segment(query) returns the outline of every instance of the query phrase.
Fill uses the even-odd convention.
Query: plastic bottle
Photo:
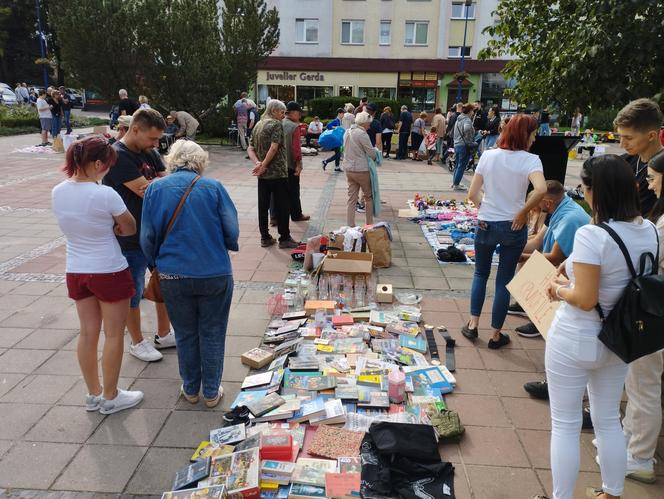
[[[405,374],[399,368],[391,370],[388,376],[388,394],[389,398],[392,403],[398,404],[403,402],[405,398]]]

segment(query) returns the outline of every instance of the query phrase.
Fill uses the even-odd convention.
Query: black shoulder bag
[[[604,223],[598,225],[608,233],[620,248],[632,277],[618,301],[606,318],[599,303],[596,307],[603,324],[598,338],[609,349],[627,363],[660,350],[664,348],[664,275],[658,275],[659,237],[656,229],[654,229],[657,240],[657,255],[647,252],[641,255],[639,263],[639,273],[637,274],[628,251],[623,241],[611,227]],[[646,273],[648,262],[651,266],[650,272]]]
[[[467,154],[472,157],[475,153],[479,147],[478,143],[474,141],[470,142],[470,143],[466,141],[465,136],[463,132],[463,129],[458,127],[458,118],[455,126],[458,130],[459,131],[466,148]]]

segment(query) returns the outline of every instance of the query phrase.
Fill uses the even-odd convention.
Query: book
[[[370,314],[370,319],[369,321],[372,325],[384,327],[391,323],[399,321],[397,314],[376,310],[372,310]]]
[[[297,372],[295,373],[291,372],[290,368],[284,369],[284,387],[286,388],[299,389],[306,390],[306,378],[322,375],[320,372]]]
[[[345,429],[332,426],[321,426],[317,430],[313,438],[309,453],[313,455],[336,460],[341,457],[359,457],[361,444],[364,437],[364,432],[349,431]]]
[[[420,336],[416,337],[412,337],[405,335],[400,335],[400,343],[402,348],[408,348],[416,351],[422,353],[427,353],[427,343],[425,339]]]
[[[362,398],[357,402],[358,407],[389,408],[390,404],[388,394],[384,392],[369,392],[368,400]]]
[[[268,473],[261,472],[260,477],[260,485],[262,490],[266,488],[271,489],[277,489],[279,485],[286,485],[290,484],[290,477],[288,476],[279,475]]]
[[[334,389],[336,386],[336,378],[329,376],[315,376],[308,378],[307,377],[305,389],[313,391],[318,391]]]
[[[295,468],[295,463],[289,462],[280,461],[272,460],[263,460],[261,467],[261,473],[267,473],[277,475],[286,476],[290,478]]]
[[[361,457],[351,456],[344,456],[337,459],[338,463],[339,473],[360,473],[362,468],[361,461]]]
[[[282,395],[281,397],[285,400],[284,404],[259,417],[250,416],[250,420],[254,423],[267,422],[277,420],[283,420],[292,418],[294,413],[299,410],[302,400],[294,395]]]
[[[334,473],[337,469],[337,462],[324,459],[298,458],[295,469],[291,478],[292,483],[297,484],[312,485],[320,487],[324,487],[325,483],[325,473]]]
[[[242,391],[243,390],[251,388],[265,387],[271,383],[273,375],[273,371],[266,371],[266,372],[248,376],[245,378],[241,386]]]
[[[357,400],[359,396],[359,391],[357,386],[351,385],[338,385],[335,390],[335,397],[342,400]]]
[[[398,321],[387,325],[385,330],[390,333],[401,335],[406,335],[411,337],[415,337],[420,333],[420,329],[419,325],[415,322],[402,321]]]
[[[332,316],[332,323],[334,327],[339,327],[345,325],[352,325],[354,322],[352,315],[348,314],[340,314],[342,315],[338,315]]]
[[[272,411],[282,405],[286,402],[282,397],[275,393],[270,393],[270,394],[259,400],[248,403],[247,407],[252,414],[256,417],[260,417],[269,412]]]
[[[375,387],[380,387],[382,383],[382,377],[380,374],[376,375],[362,374],[357,377],[357,382],[356,380],[357,385]]]
[[[276,356],[287,355],[296,351],[298,345],[301,341],[300,337],[287,341],[275,347],[274,354],[276,358]]]
[[[294,320],[292,321],[288,321],[285,325],[281,327],[276,330],[276,334],[279,335],[296,331],[300,328],[301,324],[301,320]]]
[[[208,441],[202,441],[196,450],[191,457],[190,461],[194,462],[203,459],[210,458],[232,453],[234,448],[233,446],[229,445],[224,445],[220,447],[214,446]]]
[[[282,319],[287,320],[298,320],[307,318],[308,315],[305,310],[302,310],[298,311],[284,313],[282,316]]]
[[[325,413],[315,418],[310,418],[309,422],[313,425],[321,425],[336,424],[345,422],[345,416],[346,414],[341,400],[337,399],[331,399],[324,403]]]
[[[355,495],[359,496],[361,479],[361,473],[354,472],[356,473],[326,473],[325,480],[326,480],[326,484],[325,488],[327,497],[335,497],[335,498]]]
[[[319,371],[320,366],[319,361],[315,356],[302,356],[298,355],[297,357],[293,357],[289,359],[289,369],[292,371]]]
[[[239,406],[246,406],[251,403],[258,401],[267,396],[267,389],[260,389],[253,391],[240,391],[234,401],[230,407],[232,409]]]
[[[211,444],[218,447],[239,442],[246,438],[245,424],[239,424],[226,427],[215,429],[211,431],[209,440]]]
[[[283,369],[288,359],[288,355],[281,355],[273,360],[270,365],[269,364],[268,370],[273,371],[277,369]]]
[[[260,455],[261,459],[285,461],[289,459],[292,455],[293,443],[292,435],[286,433],[282,433],[284,434],[260,435]]]
[[[175,491],[190,488],[208,476],[210,472],[210,459],[201,459],[177,471],[174,480],[172,489]]]
[[[427,387],[437,389],[443,394],[451,393],[453,388],[437,365],[431,367],[421,368],[409,372],[408,376],[412,379],[415,389],[422,387]]]
[[[278,489],[274,490],[269,490],[261,489],[260,499],[288,499],[288,495],[290,490],[290,484],[285,486],[278,486]]]
[[[288,495],[288,499],[313,499],[324,498],[328,497],[326,494],[326,490],[324,486],[317,486],[301,484],[297,484],[293,483],[290,487]]]
[[[256,369],[260,369],[269,363],[273,360],[273,353],[269,351],[258,348],[254,348],[242,354],[241,359],[242,363]]]
[[[231,497],[249,499],[257,498],[260,496],[259,479],[259,470],[260,466],[259,451],[258,447],[248,450],[232,454],[233,458],[231,466],[230,474],[227,479],[226,486],[228,495]]]
[[[320,397],[310,401],[302,402],[299,410],[295,412],[293,416],[288,422],[299,423],[307,421],[311,418],[315,418],[325,414],[325,401]]]
[[[255,434],[248,437],[244,440],[236,445],[234,451],[238,452],[253,448],[257,448],[260,447],[260,434]]]
[[[162,499],[190,499],[194,498],[199,499],[222,499],[226,498],[226,491],[225,484],[220,485],[199,487],[195,489],[188,489],[177,491],[164,492],[162,495]]]

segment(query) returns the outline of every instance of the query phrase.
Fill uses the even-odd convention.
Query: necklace
[[[647,166],[647,161],[642,168],[640,168],[641,162],[640,156],[637,160],[636,171],[635,177],[636,175],[637,179],[639,175]]]

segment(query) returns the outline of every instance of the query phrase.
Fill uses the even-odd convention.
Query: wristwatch
[[[446,366],[450,372],[454,372],[456,370],[454,349],[456,344],[456,340],[451,337],[446,327],[444,326],[438,326],[438,330],[441,334],[445,340],[446,344]]]

